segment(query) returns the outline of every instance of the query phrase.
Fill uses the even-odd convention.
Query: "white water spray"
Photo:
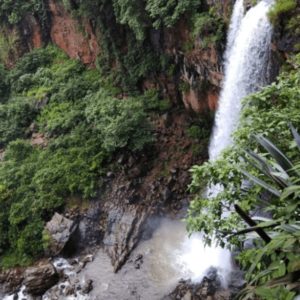
[[[231,136],[238,123],[241,110],[241,100],[248,95],[258,90],[268,83],[268,66],[270,55],[270,49],[272,33],[272,27],[268,19],[267,14],[273,2],[272,0],[263,0],[254,7],[249,10],[244,17],[244,0],[237,0],[234,7],[229,30],[225,55],[225,76],[219,102],[219,106],[216,115],[214,128],[209,148],[209,152],[210,160],[215,160],[224,149],[232,143]],[[218,268],[218,274],[220,278],[227,279],[231,269],[231,258],[227,250],[216,248],[209,249],[206,253],[202,251],[203,243],[200,236],[189,242],[185,255],[183,257],[187,267],[193,272],[195,278],[201,278],[207,267],[206,263],[197,265],[197,261],[211,262],[214,266]],[[208,197],[214,196],[222,190],[222,186],[216,185],[208,189],[207,193]],[[193,247],[204,256],[194,255]],[[197,242],[198,247],[194,247]],[[226,284],[226,280],[222,284]]]
[[[268,66],[270,55],[270,49],[272,33],[272,27],[268,19],[267,14],[272,4],[272,1],[264,0],[259,3],[248,11],[244,18],[240,21],[240,15],[243,9],[243,1],[237,0],[231,25],[231,32],[229,33],[228,46],[226,56],[225,77],[219,103],[219,107],[216,114],[214,128],[210,144],[209,151],[210,160],[215,160],[224,149],[232,143],[232,134],[238,123],[241,110],[241,100],[246,96],[258,90],[268,83]],[[239,22],[241,27],[238,29]]]
[[[226,49],[224,57],[225,63],[225,73],[227,73],[226,69],[229,65],[229,60],[238,32],[239,31],[241,26],[240,26],[245,13],[244,4],[244,0],[237,0],[234,6],[228,33],[227,40]]]

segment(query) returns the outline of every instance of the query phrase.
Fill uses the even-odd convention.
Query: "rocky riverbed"
[[[204,248],[200,235],[196,234],[189,238],[186,233],[184,224],[178,220],[162,219],[152,221],[158,224],[151,237],[140,242],[123,267],[116,273],[109,256],[103,248],[95,249],[94,254],[70,259],[59,258],[31,269],[27,269],[23,286],[14,295],[8,296],[4,300],[19,299],[35,300],[39,299],[48,300],[78,299],[87,300],[113,300],[117,299],[126,300],[143,299],[147,300],[172,299],[209,299],[214,296],[214,299],[230,299],[244,283],[241,279],[241,274],[237,274],[231,263],[229,252],[216,248]],[[53,285],[46,293],[45,290],[51,285]],[[44,292],[42,297],[33,294],[40,294]]]
[[[183,110],[176,110],[153,120],[157,141],[154,147],[139,155],[128,153],[118,153],[114,162],[103,178],[103,187],[95,198],[87,202],[76,198],[68,199],[66,210],[55,213],[46,225],[45,230],[48,243],[47,258],[40,261],[30,268],[26,269],[19,268],[0,272],[0,295],[11,295],[7,299],[106,299],[120,300],[131,299],[160,299],[168,295],[176,300],[182,293],[182,281],[179,286],[180,293],[175,288],[181,279],[185,280],[188,291],[192,289],[188,280],[192,279],[192,285],[199,284],[205,275],[205,271],[211,266],[220,267],[224,262],[224,257],[219,255],[216,249],[204,250],[200,237],[188,240],[184,224],[177,220],[184,217],[186,209],[192,196],[188,193],[187,188],[190,182],[189,169],[193,164],[200,164],[207,159],[207,141],[196,140],[186,134],[194,119]],[[229,286],[230,274],[218,269],[217,276],[222,288]],[[195,147],[195,143],[199,143],[200,147]]]

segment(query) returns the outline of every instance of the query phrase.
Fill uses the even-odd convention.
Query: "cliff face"
[[[188,15],[182,16],[174,27],[170,28],[165,27],[158,30],[150,29],[145,42],[156,53],[167,55],[171,58],[174,71],[171,75],[166,72],[155,72],[150,76],[142,77],[139,81],[140,89],[159,88],[164,96],[177,103],[182,101],[187,109],[200,113],[216,110],[223,74],[223,55],[226,38],[226,29],[228,25],[234,0],[207,0],[204,9],[209,12],[211,7],[215,11],[206,25],[211,28],[197,34],[191,32],[190,20]],[[98,55],[101,51],[101,45],[103,41],[98,25],[94,17],[89,18],[76,15],[57,0],[47,0],[47,19],[44,25],[36,14],[27,14],[18,26],[8,27],[1,31],[3,36],[14,36],[14,39],[4,58],[8,66],[12,66],[18,57],[35,48],[41,47],[50,42],[62,49],[72,58],[81,60],[85,65],[94,67]],[[273,47],[274,53],[274,65],[273,78],[278,72],[280,62],[293,48],[297,41],[291,34],[286,32],[282,24],[275,30]],[[110,39],[116,39],[121,50],[119,56],[126,56],[126,43],[129,28],[119,24],[111,14],[106,14],[105,9],[102,23],[109,28]],[[141,63],[136,54],[131,57],[131,65],[140,65]],[[213,42],[206,36],[214,35],[220,29],[218,42]],[[119,64],[117,61],[112,63],[111,68]],[[76,1],[71,1],[72,5],[78,5]],[[107,9],[113,9],[111,5]],[[214,24],[213,19],[217,19]]]
[[[13,65],[16,60],[25,53],[35,48],[39,48],[48,43],[51,42],[66,52],[70,58],[79,59],[86,65],[94,65],[97,56],[100,50],[99,44],[90,22],[87,20],[82,20],[72,17],[70,12],[67,11],[60,1],[53,0],[49,0],[48,5],[48,19],[45,27],[43,28],[39,19],[34,15],[29,14],[24,18],[19,26],[7,28],[4,35],[9,35],[13,32],[16,37],[16,43],[14,49],[11,49],[10,54],[6,62],[8,66]]]
[[[54,0],[49,0],[49,8],[51,15],[51,24],[52,24],[50,32],[51,41],[66,52],[71,58],[80,59],[84,64],[89,65],[93,65],[99,52],[99,45],[95,34],[89,21],[85,20],[79,24],[79,21],[71,17],[70,13],[67,12],[61,4]]]

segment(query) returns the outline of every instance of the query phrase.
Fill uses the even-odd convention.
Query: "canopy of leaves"
[[[0,253],[2,266],[21,265],[28,264],[32,259],[43,254],[42,232],[44,224],[52,215],[54,211],[63,207],[70,197],[89,199],[94,196],[101,185],[101,177],[114,154],[121,149],[132,151],[139,151],[152,142],[151,128],[148,122],[145,103],[147,97],[142,95],[121,100],[114,97],[112,91],[107,91],[100,87],[100,74],[95,70],[87,70],[79,62],[69,59],[54,47],[36,50],[24,56],[14,69],[8,72],[7,77],[9,95],[7,101],[0,105],[0,147],[5,151],[4,159],[0,161],[0,200],[1,204],[0,223]],[[39,146],[35,146],[33,133],[42,137],[43,143]]]

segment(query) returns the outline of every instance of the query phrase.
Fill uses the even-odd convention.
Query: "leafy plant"
[[[298,102],[300,90],[297,84],[300,74],[299,55],[291,59],[287,72],[283,72],[276,82],[245,99],[239,127],[234,136],[235,144],[221,154],[219,159],[213,162],[209,162],[201,166],[195,166],[192,170],[193,181],[191,188],[200,195],[191,203],[188,220],[189,230],[202,230],[207,243],[211,243],[213,236],[220,245],[230,247],[234,245],[241,249],[240,264],[246,272],[249,285],[244,295],[245,298],[255,294],[264,299],[273,299],[276,292],[284,299],[292,298],[298,286],[296,274],[299,257],[299,169],[298,163],[299,157],[297,145],[299,138],[294,129],[295,141],[291,142],[289,130],[287,124],[291,121],[296,127],[300,128],[299,107]],[[244,250],[243,245],[245,239],[244,234],[256,231],[259,235],[254,240],[252,249]],[[207,186],[217,191],[208,198],[202,194]],[[253,216],[257,210],[263,211],[267,210],[268,219]],[[245,182],[245,175],[251,180],[252,184]],[[250,228],[245,227],[244,219],[248,222]],[[276,140],[276,147],[269,141]],[[238,213],[233,213],[234,206]],[[267,235],[261,234],[263,230]],[[256,139],[252,138],[255,133]],[[258,154],[265,151],[262,155]]]
[[[87,70],[77,61],[68,59],[57,48],[51,47],[33,51],[18,62],[16,68],[3,73],[3,78],[12,84],[12,89],[3,85],[3,92],[7,92],[7,100],[0,105],[0,145],[5,151],[4,157],[0,162],[0,202],[1,206],[0,221],[0,267],[30,264],[36,258],[42,256],[48,239],[43,234],[44,223],[50,218],[54,211],[61,209],[68,204],[68,199],[75,197],[86,203],[95,196],[102,183],[102,177],[108,165],[117,151],[124,148],[131,151],[140,151],[152,141],[151,129],[147,120],[147,110],[145,102],[155,95],[149,94],[121,99],[115,98],[113,93],[100,86],[99,73],[95,70]],[[39,146],[34,144],[33,132],[43,141]]]
[[[196,0],[183,0],[175,2],[171,0],[147,0],[146,9],[150,16],[153,20],[153,26],[158,29],[163,26],[170,27],[174,26],[177,21],[178,21],[179,17],[185,13],[193,11],[197,9],[201,4],[201,2]]]
[[[208,12],[204,12],[194,15],[192,19],[192,34],[194,39],[199,42],[199,41],[204,48],[210,45],[216,46],[222,41],[224,41],[225,33],[225,24],[223,19],[219,17],[213,9]]]
[[[269,17],[272,23],[276,23],[282,15],[283,15],[293,10],[297,7],[297,1],[295,0],[276,0],[275,4],[273,6],[269,12]]]
[[[290,290],[300,289],[300,276],[298,275],[300,268],[299,248],[300,244],[300,223],[299,219],[300,211],[300,187],[298,183],[300,175],[299,171],[299,166],[294,165],[285,154],[280,151],[276,146],[267,139],[261,136],[257,136],[256,139],[261,146],[267,151],[268,156],[257,154],[251,151],[246,151],[246,159],[262,174],[261,178],[252,175],[245,171],[242,171],[247,178],[253,183],[258,185],[268,192],[271,197],[266,203],[263,196],[257,205],[264,208],[271,213],[271,218],[265,219],[257,224],[249,218],[247,222],[252,227],[247,230],[257,232],[264,242],[260,247],[256,249],[244,250],[240,256],[240,260],[243,266],[247,270],[247,278],[250,284],[243,293],[243,297],[248,293],[255,293],[265,299],[273,299],[274,291],[282,295],[282,299],[293,298],[297,293]],[[295,128],[291,127],[296,142],[300,150],[300,137]],[[243,216],[244,213],[237,206],[237,211]],[[237,235],[245,232],[245,230],[234,234]]]

